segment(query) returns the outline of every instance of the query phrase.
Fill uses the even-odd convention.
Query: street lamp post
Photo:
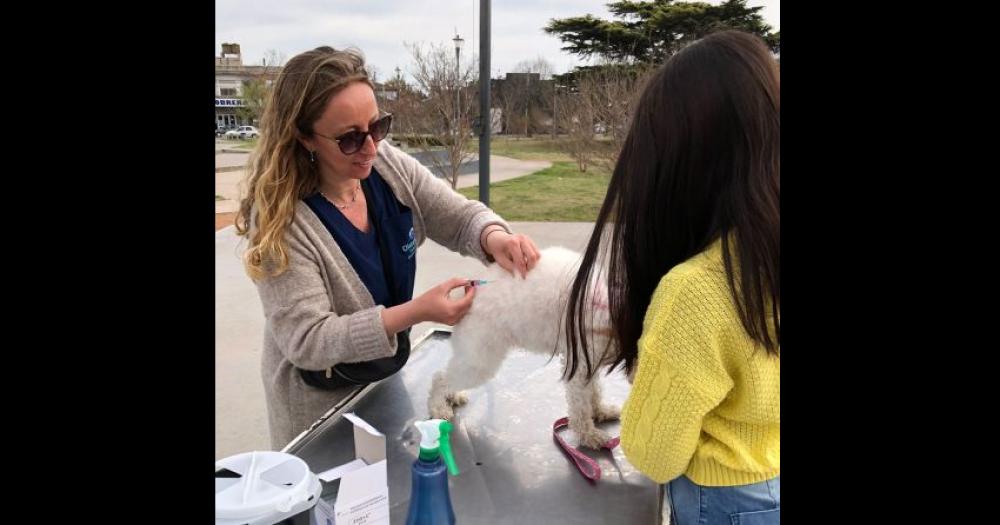
[[[492,127],[492,113],[490,101],[490,88],[491,80],[490,76],[491,12],[491,0],[480,0],[480,44],[479,57],[480,111],[481,119],[486,121],[480,126],[479,145],[479,199],[484,205],[489,206],[490,160],[490,138]]]
[[[460,106],[461,108],[460,95],[460,52],[464,43],[464,40],[457,33],[453,41],[455,45],[456,59],[456,118],[454,130],[455,132],[455,139],[457,142],[461,116]]]
[[[553,94],[553,110],[551,132],[551,138],[555,140],[557,132],[557,107],[558,91],[560,86],[553,80],[552,84],[554,93]]]

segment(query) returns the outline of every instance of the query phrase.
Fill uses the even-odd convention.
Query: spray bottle
[[[432,419],[414,423],[422,436],[418,458],[412,465],[412,487],[406,525],[454,525],[455,518],[450,499],[447,472],[454,476],[459,474],[450,446],[450,433],[453,427],[447,420]]]

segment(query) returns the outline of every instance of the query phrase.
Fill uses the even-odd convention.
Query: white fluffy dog
[[[455,407],[464,404],[467,398],[461,391],[482,385],[495,375],[510,350],[518,348],[551,356],[554,350],[564,357],[566,350],[564,317],[571,287],[581,260],[581,255],[564,248],[554,247],[542,250],[538,263],[525,278],[513,276],[494,263],[488,268],[485,277],[489,282],[476,290],[477,295],[467,315],[454,327],[451,339],[453,354],[445,369],[434,375],[428,403],[429,412],[432,418],[452,419]],[[598,448],[610,439],[609,435],[596,427],[594,423],[619,418],[619,408],[601,404],[601,393],[597,375],[588,382],[585,363],[580,359],[575,377],[566,384],[570,429],[576,433],[585,447]],[[595,279],[591,283],[589,303],[594,307],[593,324],[587,329],[594,332],[590,349],[593,367],[605,362],[604,353],[608,346],[607,287]]]

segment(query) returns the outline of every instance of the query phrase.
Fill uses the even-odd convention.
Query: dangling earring
[[[310,161],[311,163],[315,163],[315,156],[314,151],[310,150]]]

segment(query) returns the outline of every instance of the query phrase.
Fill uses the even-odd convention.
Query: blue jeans
[[[697,485],[684,475],[666,484],[667,498],[664,499],[664,514],[670,513],[670,525],[778,525],[780,521],[780,476],[766,481],[748,485],[721,487],[706,487]]]

